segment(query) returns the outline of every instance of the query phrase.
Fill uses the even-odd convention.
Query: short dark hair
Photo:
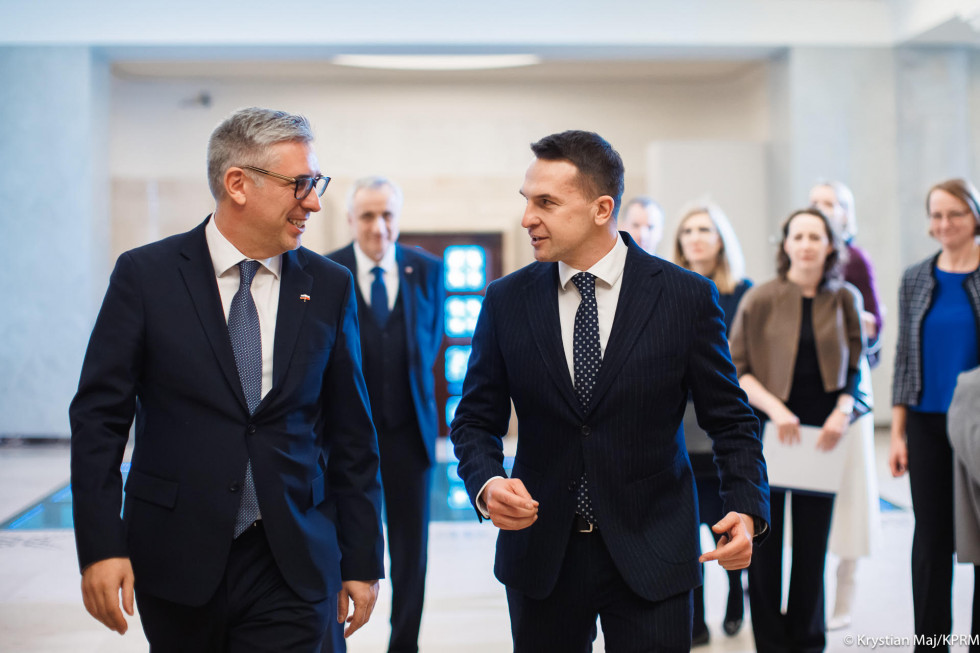
[[[577,168],[580,187],[587,197],[594,199],[603,195],[611,196],[614,200],[613,219],[617,217],[621,203],[624,186],[624,165],[618,152],[604,139],[594,132],[570,130],[547,136],[530,145],[537,159],[550,160],[565,160],[571,163]]]
[[[810,215],[818,218],[823,222],[832,250],[828,255],[825,261],[823,273],[820,283],[821,287],[831,280],[839,280],[843,277],[841,268],[845,258],[844,245],[839,234],[834,229],[830,221],[824,213],[813,207],[794,211],[784,222],[781,229],[781,238],[777,255],[777,271],[779,278],[785,280],[791,264],[790,260],[784,249],[788,236],[789,227],[794,218],[801,215]]]

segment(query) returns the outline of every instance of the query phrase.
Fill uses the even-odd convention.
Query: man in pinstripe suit
[[[494,574],[506,585],[515,651],[590,651],[598,615],[610,651],[679,651],[691,648],[692,589],[701,582],[699,561],[718,560],[727,570],[748,567],[754,537],[766,530],[769,517],[768,488],[757,422],[736,380],[715,287],[702,277],[644,253],[615,223],[623,188],[623,164],[617,152],[596,133],[571,131],[549,136],[531,145],[536,157],[528,169],[521,192],[528,202],[521,225],[527,229],[538,261],[490,285],[477,326],[463,396],[451,428],[460,474],[479,514],[500,528]],[[689,391],[693,397],[700,424],[713,439],[726,517],[713,528],[724,536],[717,549],[699,557],[697,505],[692,473],[679,428]],[[501,438],[507,431],[511,401],[519,419],[519,444],[511,479],[503,471]]]

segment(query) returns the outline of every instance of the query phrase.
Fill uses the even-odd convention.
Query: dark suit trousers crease
[[[427,561],[428,530],[430,517],[431,468],[418,429],[410,428],[394,432],[379,429],[379,446],[381,457],[381,471],[390,558],[390,576],[392,587],[391,637],[389,647],[391,653],[416,652],[423,607]]]
[[[388,649],[391,653],[414,652],[418,650],[417,644],[422,614],[427,560],[428,528],[430,517],[429,505],[431,482],[431,468],[418,429],[411,428],[396,432],[378,429],[382,484],[390,561],[389,576],[392,588],[391,636]],[[343,627],[334,622],[329,627],[330,631],[322,653],[331,653],[327,645],[332,643],[334,653],[346,652],[346,643],[342,635]]]
[[[834,499],[832,495],[793,493],[791,501],[792,555],[787,613],[781,612],[784,519],[786,491],[772,488],[770,500],[771,512],[770,532],[766,541],[754,550],[752,563],[749,568],[749,592],[752,622],[757,650],[761,653],[817,652],[825,650],[824,570]]]
[[[306,602],[291,590],[281,575],[269,548],[263,527],[259,526],[248,530],[233,542],[224,577],[214,595],[205,605],[196,607],[170,602],[140,591],[137,584],[136,597],[144,632],[150,644],[151,653],[271,653],[284,651],[313,653],[320,650],[328,619],[336,619],[336,594],[316,603]]]
[[[532,599],[508,586],[507,593],[515,653],[540,653],[545,650],[572,653],[591,651],[596,634],[596,618],[600,620],[607,652],[612,653],[651,651],[662,652],[689,651],[691,643],[692,611],[692,592],[688,591],[661,601],[647,601],[631,590],[616,567],[601,536],[601,530],[588,534],[573,533],[570,538],[556,585],[550,596],[541,600]]]
[[[939,636],[952,633],[952,602],[953,556],[955,548],[953,505],[953,456],[946,432],[946,414],[920,413],[909,410],[907,417],[908,468],[915,521],[912,550],[912,587],[916,635]],[[929,649],[920,647],[916,650],[944,650],[949,648]]]

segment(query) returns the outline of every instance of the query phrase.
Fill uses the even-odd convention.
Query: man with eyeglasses
[[[326,256],[350,269],[355,277],[365,374],[380,450],[392,589],[391,633],[388,653],[416,653],[422,613],[427,560],[430,485],[438,428],[433,368],[442,343],[444,288],[441,260],[420,249],[397,245],[403,193],[393,181],[382,177],[367,177],[356,180],[348,195],[347,208],[353,243]],[[340,629],[333,627],[335,639]]]
[[[213,131],[208,148],[208,177],[217,210],[196,229],[125,253],[118,259],[85,357],[78,392],[70,407],[75,531],[86,609],[107,627],[123,634],[128,626],[119,604],[132,616],[134,589],[144,631],[153,651],[319,651],[331,620],[348,621],[347,636],[366,623],[373,609],[383,571],[378,449],[362,370],[353,278],[347,269],[299,246],[310,213],[317,212],[329,179],[320,174],[306,117],[252,107],[234,113]],[[123,508],[120,466],[134,418],[137,429]]]

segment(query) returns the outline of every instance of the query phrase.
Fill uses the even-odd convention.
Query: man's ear
[[[224,176],[224,185],[227,196],[235,203],[242,206],[246,204],[246,195],[245,188],[247,180],[246,175],[243,169],[236,167],[231,167],[226,172]]]
[[[600,226],[604,226],[612,219],[615,203],[612,197],[607,195],[602,195],[594,201],[594,214],[593,218],[596,224]]]

